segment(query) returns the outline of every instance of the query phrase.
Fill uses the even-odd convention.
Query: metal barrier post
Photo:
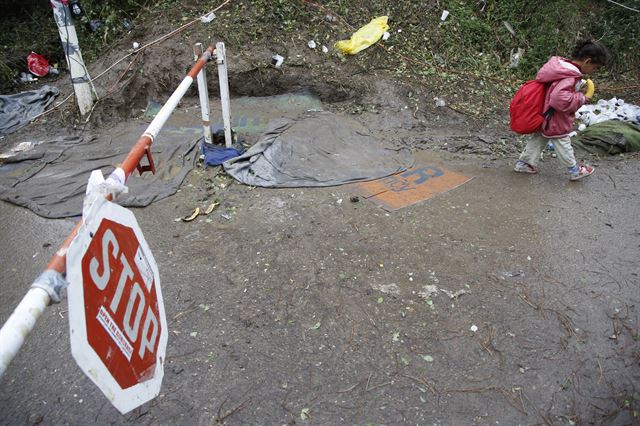
[[[0,330],[0,378],[21,347],[27,337],[34,327],[37,320],[51,302],[56,303],[60,302],[60,292],[67,284],[64,276],[66,272],[66,253],[82,224],[82,219],[77,224],[50,260],[46,268],[33,283],[30,289]],[[125,158],[121,165],[112,172],[108,179],[124,184],[130,175],[136,170],[141,174],[146,171],[155,172],[150,148],[154,139],[189,88],[203,67],[212,58],[214,47],[210,45],[167,101]],[[140,165],[141,161],[146,155],[148,164]]]
[[[224,126],[225,140],[226,147],[231,148],[232,144],[230,109],[230,101],[226,60],[226,52],[224,43],[220,42],[216,44],[216,54],[218,67],[218,71],[220,90],[220,95],[223,119]]]
[[[206,71],[204,68],[198,73],[197,78],[198,90],[201,108],[204,142],[210,144],[212,143],[212,136],[210,124],[210,110],[208,89],[207,84]],[[194,58],[197,61],[199,57],[203,54],[203,47],[202,43],[196,43],[193,48]]]

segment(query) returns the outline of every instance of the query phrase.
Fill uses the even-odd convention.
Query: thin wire
[[[129,53],[118,60],[102,72],[89,80],[93,88],[93,81],[96,80],[105,74],[118,64],[132,55],[141,53],[145,49],[151,46],[159,43],[167,39],[180,32],[211,14],[216,12],[228,4],[232,0],[226,0],[210,12],[206,13],[176,29],[142,46],[133,52]],[[58,104],[50,109],[34,117],[33,118],[30,123],[34,123],[38,119],[48,114],[58,108],[72,97],[73,93],[68,96]]]
[[[612,0],[606,0],[609,2],[619,6],[635,12],[639,12],[640,14],[640,10],[635,9],[625,5],[619,3]]]
[[[217,11],[223,7],[232,0],[226,0],[221,4],[217,7],[211,11],[200,16],[165,35],[144,45],[132,52],[124,56],[115,62],[101,73],[94,77],[93,80],[95,80],[99,78],[109,71],[118,64],[127,58],[134,54],[138,53],[143,50],[151,46],[161,42],[168,38],[169,38],[196,23],[206,16],[211,14]]]

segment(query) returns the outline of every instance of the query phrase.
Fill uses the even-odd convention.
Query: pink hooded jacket
[[[557,138],[566,136],[572,131],[575,119],[575,113],[580,107],[586,103],[586,99],[585,95],[576,90],[576,85],[580,81],[582,74],[579,68],[567,60],[558,56],[554,56],[537,72],[536,80],[543,83],[551,83],[546,93],[546,97],[543,111],[553,108],[554,112],[550,119],[544,122],[542,128],[542,136],[549,138]]]

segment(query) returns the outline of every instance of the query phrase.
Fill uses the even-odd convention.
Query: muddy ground
[[[418,162],[439,165],[474,178],[462,186],[426,201],[390,213],[360,197],[355,187],[272,189],[247,187],[233,182],[219,168],[195,168],[176,195],[134,212],[159,266],[170,332],[162,393],[154,400],[122,417],[75,364],[70,354],[66,302],[49,307],[0,383],[0,423],[5,424],[409,424],[506,424],[511,425],[638,424],[640,360],[638,269],[640,230],[638,226],[640,169],[637,157],[587,158],[598,167],[594,175],[580,182],[569,182],[557,160],[547,156],[537,177],[512,173],[512,165],[523,142],[508,132],[504,114],[477,119],[448,107],[435,108],[433,100],[439,89],[401,81],[386,73],[365,73],[343,66],[357,77],[345,85],[334,75],[303,64],[279,70],[268,67],[271,51],[256,49],[251,59],[230,56],[232,96],[270,96],[306,90],[317,95],[326,110],[357,119],[381,139],[411,148]],[[4,322],[75,221],[43,219],[25,209],[0,202],[2,292],[0,318]],[[31,126],[0,142],[4,146],[33,137],[68,132],[107,132],[115,125],[139,127],[148,100],[165,97],[181,78],[179,72],[161,81],[133,77],[122,92],[137,94],[132,102],[122,102],[116,95],[101,104],[86,127],[67,111]],[[215,214],[187,223],[174,220],[218,198],[224,201]],[[164,58],[189,64],[188,38],[160,50]],[[178,113],[198,123],[193,96],[183,103]],[[437,286],[437,293],[425,295],[425,286]],[[215,98],[215,79],[209,85]]]

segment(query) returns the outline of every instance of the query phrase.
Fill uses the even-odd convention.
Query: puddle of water
[[[309,110],[322,110],[322,104],[319,98],[306,92],[265,97],[244,97],[231,99],[231,119],[232,127],[239,136],[248,135],[257,136],[265,131],[270,120],[280,118],[293,118]],[[199,104],[195,101],[189,103],[192,107],[179,109],[172,115],[163,129],[162,133],[168,133],[190,135],[198,135],[202,130],[200,125],[201,119]],[[213,132],[223,128],[221,109],[219,100],[212,100],[210,106],[210,119]]]

